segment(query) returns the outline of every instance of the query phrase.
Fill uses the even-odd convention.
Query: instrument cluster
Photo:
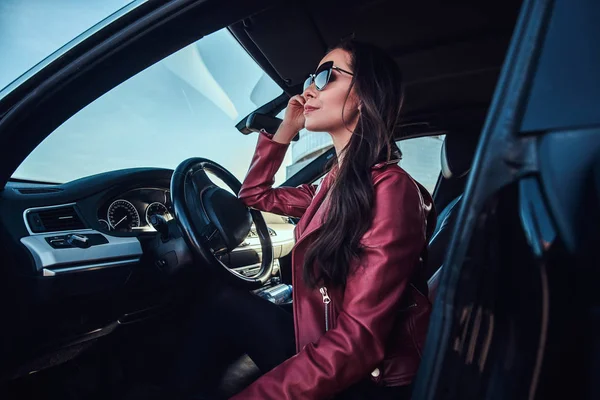
[[[133,189],[122,194],[106,203],[98,209],[98,220],[102,227],[108,231],[131,232],[138,230],[155,230],[150,218],[154,215],[161,215],[168,220],[172,219],[173,215],[169,189],[155,188],[143,188],[141,189]]]

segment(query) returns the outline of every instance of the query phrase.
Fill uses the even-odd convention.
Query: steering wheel
[[[173,173],[170,184],[171,198],[177,223],[182,233],[184,240],[196,259],[223,275],[232,283],[250,288],[262,287],[271,278],[273,267],[273,250],[268,228],[260,211],[247,208],[237,196],[211,182],[206,172],[210,172],[227,184],[235,194],[240,192],[241,184],[237,178],[222,166],[210,160],[202,158],[191,158],[182,162]],[[245,276],[229,268],[220,260],[220,256],[228,253],[239,246],[246,238],[251,228],[252,222],[254,222],[262,249],[262,257],[260,271],[252,277]]]

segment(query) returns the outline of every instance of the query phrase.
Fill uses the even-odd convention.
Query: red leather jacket
[[[326,195],[335,175],[334,169],[324,178],[320,186],[302,185],[296,188],[272,188],[275,174],[280,167],[288,146],[272,140],[272,136],[264,132],[260,136],[252,162],[239,196],[248,206],[273,213],[301,218],[295,230],[296,244],[292,251],[293,285],[293,305],[297,354],[265,374],[232,399],[327,399],[355,383],[368,377],[380,385],[397,386],[410,384],[417,371],[426,334],[431,305],[427,297],[420,293],[411,282],[427,244],[427,223],[435,225],[435,218],[426,218],[433,206],[430,195],[393,161],[373,166],[372,173],[375,192],[373,222],[361,241],[362,250],[360,259],[352,266],[345,290],[331,287],[310,289],[304,283],[302,277],[303,258],[321,226],[327,209]]]

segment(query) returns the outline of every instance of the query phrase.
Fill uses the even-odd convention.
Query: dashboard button
[[[45,238],[45,239],[50,246],[56,249],[66,248],[70,248],[74,246],[67,242],[67,237],[65,236],[55,236],[53,237],[49,237]]]

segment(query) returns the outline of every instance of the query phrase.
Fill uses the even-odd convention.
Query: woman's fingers
[[[295,95],[290,99],[289,104],[296,103],[294,104],[298,104],[303,107],[306,102],[305,98],[301,95]]]
[[[300,95],[294,95],[288,102],[288,106],[284,118],[284,123],[293,130],[297,133],[299,131],[304,127],[305,119],[303,114],[304,110],[304,105],[306,102],[305,98]]]

